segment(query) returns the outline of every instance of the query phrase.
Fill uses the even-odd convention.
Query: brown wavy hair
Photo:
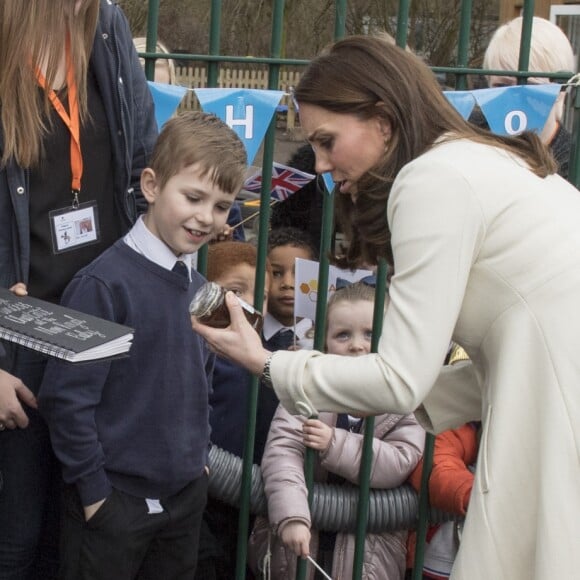
[[[338,114],[354,115],[363,120],[379,117],[390,125],[392,135],[378,164],[361,177],[357,184],[357,198],[355,204],[348,195],[336,195],[335,208],[337,224],[349,242],[345,255],[333,260],[342,267],[355,268],[364,263],[373,264],[383,257],[393,266],[392,251],[386,209],[392,185],[402,167],[428,150],[438,138],[448,134],[447,139],[468,138],[478,142],[500,147],[522,158],[538,176],[544,176],[555,172],[557,167],[552,155],[534,133],[524,133],[515,137],[498,136],[467,123],[446,99],[432,71],[416,56],[380,38],[371,36],[351,36],[333,44],[310,63],[297,86],[294,95],[299,105],[305,103],[318,106]]]
[[[88,120],[86,83],[88,64],[95,35],[99,11],[99,0],[84,0],[76,15],[74,0],[1,0],[0,5],[0,115],[4,139],[1,162],[2,166],[11,158],[24,167],[29,168],[38,163],[41,154],[43,137],[50,128],[49,113],[51,105],[46,93],[42,95],[39,90],[35,71],[43,62],[46,66],[47,86],[53,86],[64,53],[67,34],[70,39],[72,62],[78,89],[79,109],[82,121]]]

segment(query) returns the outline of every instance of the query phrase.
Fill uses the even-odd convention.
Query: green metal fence
[[[518,77],[518,83],[525,83],[529,76],[555,76],[528,70],[534,0],[524,0],[523,8],[524,29],[521,44],[518,71],[487,71],[469,67],[470,26],[472,14],[472,0],[463,0],[461,4],[459,36],[457,46],[457,67],[432,67],[435,73],[450,73],[455,78],[455,90],[467,89],[469,75],[498,74]],[[156,58],[167,58],[205,62],[208,69],[208,87],[217,87],[220,65],[248,61],[245,57],[220,55],[220,34],[222,14],[222,0],[212,0],[211,5],[209,48],[208,54],[155,54],[160,3],[164,0],[149,0],[146,52],[142,54],[146,62],[145,68],[147,77],[153,79]],[[275,139],[275,119],[273,119],[265,136],[262,159],[258,161],[262,167],[263,177],[258,233],[258,256],[255,307],[262,309],[264,297],[263,281],[265,277],[266,247],[270,207],[270,187]],[[307,60],[281,58],[285,0],[273,0],[270,52],[266,57],[252,57],[252,62],[268,66],[268,88],[277,90],[281,65],[306,66]],[[352,578],[358,580],[362,578],[363,548],[368,515],[369,486],[373,427],[367,424],[361,473],[356,536],[355,562]],[[434,436],[426,435],[425,466],[416,522],[417,536],[417,550],[412,580],[422,579],[422,565],[429,514],[427,483],[432,460]],[[246,539],[249,532],[252,468],[251,461],[243,461],[238,530],[240,539],[238,543],[236,580],[244,580],[247,555]],[[327,250],[331,247],[333,231],[333,197],[326,193],[324,201],[319,288],[327,286],[328,274]],[[580,187],[580,96],[576,90],[572,96],[573,140],[570,164],[570,180],[576,187]],[[258,381],[254,377],[251,388],[247,434],[244,457],[251,458],[253,454],[258,388]],[[396,42],[401,48],[406,46],[411,0],[399,0],[397,13]],[[334,0],[334,39],[340,39],[346,32],[347,0]],[[377,347],[380,330],[385,287],[378,285],[375,312],[373,351]],[[325,300],[319,300],[317,306],[315,348],[322,349],[324,342],[322,332],[326,309]],[[312,484],[314,450],[308,450],[305,469],[308,484]],[[297,574],[298,579],[306,578],[307,561],[301,560]],[[205,254],[202,250],[198,263],[201,271],[205,271]],[[378,266],[384,274],[387,266],[383,263]],[[379,276],[378,280],[384,280],[387,276]]]

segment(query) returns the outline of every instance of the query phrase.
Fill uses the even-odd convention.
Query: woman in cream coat
[[[461,546],[451,575],[454,580],[546,580],[575,578],[580,570],[577,523],[580,518],[580,231],[580,196],[575,188],[555,174],[556,164],[535,135],[502,138],[466,124],[445,100],[428,68],[412,55],[370,37],[351,37],[337,43],[310,64],[296,91],[303,131],[317,152],[317,172],[331,171],[338,188],[338,218],[351,243],[342,265],[386,257],[394,268],[384,326],[377,354],[351,359],[304,351],[270,353],[263,351],[232,296],[227,297],[233,323],[225,330],[211,329],[193,321],[194,328],[205,336],[216,351],[246,365],[251,372],[269,377],[283,405],[291,412],[308,416],[318,411],[415,412],[425,426],[435,433],[476,419],[484,424],[476,475]],[[451,339],[464,347],[472,361],[440,370]]]

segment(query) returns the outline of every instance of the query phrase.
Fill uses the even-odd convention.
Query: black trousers
[[[239,509],[229,505],[215,498],[209,497],[203,517],[199,546],[198,563],[195,580],[234,580],[236,573],[236,567],[238,536]],[[246,567],[245,580],[253,580],[254,576],[249,568]],[[240,541],[247,543],[248,538],[245,534]],[[251,516],[249,528],[252,528],[253,515]]]
[[[164,511],[156,514],[150,514],[145,500],[115,490],[90,520],[86,523],[83,509],[76,488],[68,485],[64,495],[64,510],[61,541],[61,562],[60,579],[66,580],[191,580],[195,574],[201,520],[207,497],[208,477],[205,473],[174,495],[160,501]]]

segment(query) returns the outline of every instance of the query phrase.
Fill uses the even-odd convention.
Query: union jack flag
[[[315,175],[300,171],[291,167],[275,162],[273,164],[270,196],[275,200],[282,201],[289,197],[315,178]],[[250,192],[260,193],[262,185],[262,171],[260,170],[245,181],[243,189]]]

